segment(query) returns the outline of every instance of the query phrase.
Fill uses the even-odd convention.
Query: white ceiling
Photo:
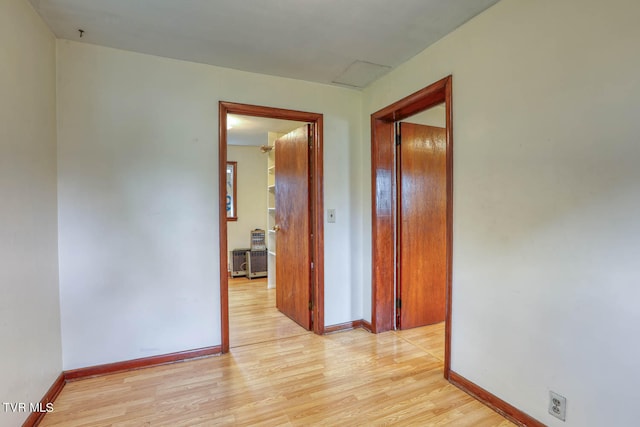
[[[227,143],[230,145],[240,145],[259,146],[266,145],[268,141],[268,132],[287,133],[303,125],[303,122],[248,116],[227,114]]]
[[[363,87],[408,59],[499,0],[111,0],[29,0],[58,37],[132,51],[265,74],[325,83]],[[79,29],[85,30],[81,39]]]

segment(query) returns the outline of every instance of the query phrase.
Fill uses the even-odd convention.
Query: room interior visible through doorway
[[[308,188],[309,196],[309,234],[308,238],[310,251],[313,257],[308,269],[308,274],[310,281],[309,295],[311,300],[308,304],[310,316],[313,320],[312,328],[315,333],[322,334],[324,330],[324,235],[322,210],[323,206],[322,177],[322,138],[323,122],[321,114],[233,103],[221,101],[219,105],[219,154],[220,230],[220,288],[222,343],[222,352],[228,352],[230,347],[229,338],[229,293],[227,229],[225,192],[226,194],[226,169],[228,140],[228,115],[235,115],[299,121],[313,124],[309,145],[309,168],[311,181]],[[238,210],[238,218],[243,214]]]

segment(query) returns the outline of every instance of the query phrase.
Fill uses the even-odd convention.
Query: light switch
[[[327,219],[328,223],[335,223],[336,221],[336,216],[335,218],[336,212],[335,214],[335,209],[328,209],[327,212]]]

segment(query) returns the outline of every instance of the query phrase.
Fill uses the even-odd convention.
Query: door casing
[[[311,232],[313,236],[312,244],[315,257],[313,261],[314,268],[309,267],[312,280],[312,295],[313,301],[312,312],[314,333],[322,335],[324,331],[324,239],[323,216],[323,114],[221,101],[219,101],[219,150],[218,154],[219,166],[219,228],[220,250],[220,301],[221,323],[221,345],[223,353],[227,353],[230,347],[229,338],[228,272],[228,258],[226,204],[225,196],[226,190],[227,132],[227,114],[233,114],[314,123],[313,141],[310,156],[311,162],[310,169],[313,176],[312,184],[309,189],[310,195]]]
[[[372,228],[372,332],[378,333],[395,329],[395,285],[396,269],[395,236],[397,199],[395,145],[394,123],[444,102],[446,118],[446,238],[447,242],[446,259],[446,300],[444,376],[449,380],[450,370],[452,284],[453,159],[452,83],[452,76],[450,75],[378,111],[371,115]]]

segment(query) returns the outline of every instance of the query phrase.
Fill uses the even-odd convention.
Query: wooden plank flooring
[[[280,339],[308,333],[305,329],[278,311],[276,307],[276,300],[275,289],[267,289],[267,279],[259,279],[235,278],[229,280],[229,336],[231,348],[268,341]]]
[[[264,308],[266,283],[235,281],[230,287],[231,352],[226,355],[82,380],[67,384],[55,403],[53,412],[45,416],[41,426],[185,426],[249,425],[282,426],[333,425],[345,426],[388,425],[507,427],[514,425],[443,379],[443,324],[375,335],[360,329],[321,336],[303,330],[287,318]],[[264,326],[272,322],[277,333]],[[251,303],[252,295],[258,300]]]

